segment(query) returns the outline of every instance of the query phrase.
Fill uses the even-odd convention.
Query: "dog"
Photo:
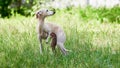
[[[60,49],[63,54],[66,55],[67,55],[67,51],[70,51],[68,50],[64,47],[64,44],[66,40],[66,36],[62,28],[59,26],[55,24],[51,23],[46,23],[44,22],[46,17],[51,16],[55,14],[55,11],[54,10],[42,9],[36,12],[36,17],[38,20],[38,25],[37,30],[38,28],[37,33],[38,31],[38,36],[40,43],[40,53],[42,53],[43,47],[42,43],[42,39],[46,39],[46,42],[47,44],[50,37],[52,38],[51,46],[53,51],[55,50],[55,46],[57,45]]]

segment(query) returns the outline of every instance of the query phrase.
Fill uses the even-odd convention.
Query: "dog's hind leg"
[[[51,38],[51,47],[53,52],[56,52],[55,48],[57,43],[57,37],[55,33],[52,33],[50,34]]]
[[[63,43],[57,42],[57,44],[60,49],[64,55],[67,55],[67,50],[64,46]]]

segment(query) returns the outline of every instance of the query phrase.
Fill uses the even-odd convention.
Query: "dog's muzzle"
[[[52,13],[55,14],[55,12],[56,14],[55,9],[50,10],[54,12]]]

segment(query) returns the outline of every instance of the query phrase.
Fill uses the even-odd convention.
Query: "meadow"
[[[120,66],[120,12],[119,14],[120,9],[119,7],[110,9],[101,8],[97,9],[94,9],[89,7],[85,9],[83,8],[69,8],[60,10],[56,10],[56,14],[53,16],[47,18],[46,21],[47,22],[51,21],[52,22],[61,26],[64,30],[66,34],[67,38],[65,43],[65,47],[70,50],[72,50],[67,56],[63,56],[58,48],[57,49],[57,54],[53,55],[49,44],[42,43],[44,44],[44,54],[40,56],[39,47],[39,42],[37,38],[36,27],[37,23],[37,19],[33,16],[27,17],[19,16],[21,15],[14,16],[8,19],[6,18],[0,18],[0,68],[119,68]]]

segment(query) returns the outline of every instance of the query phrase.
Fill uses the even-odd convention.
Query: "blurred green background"
[[[0,52],[0,68],[119,68],[120,66],[120,0],[0,0]],[[41,8],[55,8],[56,12],[56,14],[50,17],[46,18],[46,22],[52,22],[52,21],[56,24],[60,25],[64,29],[66,36],[66,38],[65,47],[73,52],[69,52],[67,56],[63,56],[58,48],[55,50],[57,51],[56,55],[53,54],[49,44],[45,44],[44,40],[43,42],[44,48],[43,55],[40,54],[39,49],[39,42],[37,38],[36,27],[38,23],[37,19],[35,17],[35,12]]]
[[[120,1],[116,0],[112,3],[113,0],[110,0],[110,4],[109,2],[107,6],[107,1],[101,0],[102,1],[96,0],[97,1],[87,0],[83,0],[85,1],[79,0],[74,1],[72,0],[65,0],[67,1],[61,0],[0,0],[0,17],[4,18],[6,17],[8,18],[12,16],[16,16],[16,14],[19,14],[25,16],[33,16],[37,10],[44,7],[44,8],[48,7],[46,8],[55,8],[56,10],[60,10],[62,7],[62,9],[66,9],[66,11],[68,11],[72,9],[74,7],[79,7],[78,9],[80,13],[79,15],[82,16],[80,17],[86,20],[93,18],[95,18],[102,21],[104,20],[108,20],[112,22],[117,21],[119,24],[120,20]],[[87,8],[88,9],[83,9],[83,8]],[[102,5],[103,4],[105,5]]]

